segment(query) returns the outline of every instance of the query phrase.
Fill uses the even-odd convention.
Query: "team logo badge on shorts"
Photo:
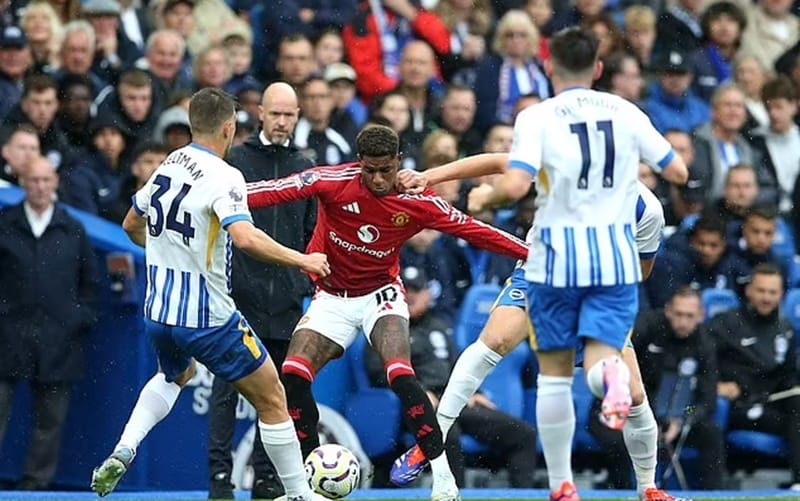
[[[407,213],[403,212],[399,212],[392,216],[391,221],[394,226],[399,227],[406,225],[410,221],[410,217]]]
[[[511,289],[509,292],[509,297],[513,300],[517,301],[525,299],[525,292],[519,289]]]

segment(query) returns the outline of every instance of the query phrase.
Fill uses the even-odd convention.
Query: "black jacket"
[[[95,320],[94,299],[96,288],[96,259],[83,226],[67,214],[62,207],[56,205],[51,222],[39,239],[35,238],[21,204],[0,211],[0,319],[0,379],[32,379],[42,382],[74,382],[82,377],[84,366],[83,343]]]
[[[633,340],[636,353],[641,367],[645,368],[642,372],[643,382],[653,405],[657,405],[656,400],[663,376],[668,373],[681,374],[681,368],[688,372],[694,372],[696,383],[694,394],[693,418],[697,420],[713,417],[716,407],[716,385],[718,381],[718,364],[713,343],[707,331],[702,325],[688,337],[684,339],[677,337],[664,314],[664,310],[660,309],[641,314],[638,319],[634,330],[636,334]]]
[[[271,316],[293,309],[301,309],[303,298],[311,292],[310,283],[306,275],[296,269],[257,261],[238,250],[233,250],[232,295],[237,305],[259,334],[259,326],[266,326]],[[243,144],[232,149],[226,160],[242,172],[247,182],[286,177],[314,166],[296,148],[262,144],[257,131]],[[316,220],[316,204],[312,199],[252,211],[254,224],[281,244],[303,252],[311,238]],[[272,330],[261,328],[264,333]]]
[[[789,322],[776,312],[769,316],[762,316],[746,305],[738,310],[722,313],[714,317],[708,327],[715,340],[720,372],[720,382],[736,382],[743,393],[734,405],[740,404],[749,407],[757,403],[765,403],[769,394],[790,388],[798,384],[795,334]]]

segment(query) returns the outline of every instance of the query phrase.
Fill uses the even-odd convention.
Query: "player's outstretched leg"
[[[177,399],[181,389],[193,376],[195,372],[195,366],[193,362],[191,366],[173,382],[166,381],[164,373],[158,373],[149,380],[142,389],[119,441],[111,455],[107,458],[92,472],[91,489],[101,496],[106,496],[114,490],[131,465],[140,444],[153,427],[168,415]]]
[[[601,418],[605,425],[612,429],[622,430],[631,411],[630,371],[619,353],[609,346],[587,338],[586,343],[584,368],[588,367],[586,371],[587,384],[594,395],[602,399]]]
[[[503,357],[518,346],[529,334],[529,323],[523,298],[520,306],[499,306],[494,309],[479,339],[465,349],[459,357],[450,376],[447,386],[440,400],[436,418],[445,440],[453,424],[469,400]],[[397,485],[407,485],[414,481],[428,464],[418,445],[414,445],[397,460],[397,464],[410,464],[415,466],[404,469],[407,473],[394,479]]]
[[[312,384],[318,371],[322,369],[328,361],[340,356],[343,352],[342,347],[315,331],[308,329],[298,329],[293,335],[288,350],[286,358],[281,367],[282,380],[285,387],[289,415],[293,421],[301,447],[304,458],[320,445],[318,431],[319,412],[312,391]]]
[[[642,381],[640,370],[635,352],[632,347],[628,345],[622,350],[622,357],[630,372],[630,384],[632,405],[629,416],[622,430],[624,441],[633,465],[637,483],[637,491],[641,501],[692,501],[687,498],[677,498],[656,487],[655,479],[657,455],[658,425],[649,405]]]

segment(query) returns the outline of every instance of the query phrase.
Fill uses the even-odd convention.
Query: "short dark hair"
[[[118,86],[125,84],[130,87],[139,88],[150,87],[152,84],[152,79],[150,75],[143,70],[136,68],[124,72],[119,79]]]
[[[696,298],[702,302],[702,299],[700,293],[696,288],[689,285],[682,285],[675,291],[670,301],[670,302],[674,299],[679,297],[684,298],[689,298],[691,297]]]
[[[640,65],[636,59],[631,53],[622,50],[618,50],[608,55],[603,61],[603,72],[600,79],[596,82],[596,86],[599,90],[606,91],[610,91],[612,87],[612,81],[615,76],[622,73],[626,61],[633,60],[637,65],[638,68]]]
[[[147,141],[137,146],[134,151],[133,158],[135,160],[147,153],[152,153],[168,155],[172,150],[167,146],[162,143],[154,141]]]
[[[57,94],[60,101],[66,100],[68,91],[74,87],[78,87],[81,86],[87,88],[91,92],[93,88],[90,78],[80,75],[66,74],[58,84],[58,90]]]
[[[387,119],[385,117],[373,114],[369,118],[366,125],[378,125],[385,126],[391,128],[393,124]]]
[[[702,15],[700,21],[702,31],[706,40],[710,40],[710,23],[716,20],[723,16],[727,16],[731,18],[739,25],[740,33],[740,37],[747,25],[747,18],[743,10],[737,5],[728,1],[716,2],[709,6]]]
[[[790,78],[784,75],[780,75],[764,84],[761,93],[762,101],[766,102],[768,101],[782,98],[792,102],[796,101],[798,98],[797,90]]]
[[[356,138],[358,157],[374,157],[397,156],[399,153],[399,138],[396,132],[389,127],[381,125],[369,125],[362,129]]]
[[[7,141],[9,141],[12,137],[18,133],[23,133],[33,135],[39,137],[39,133],[37,129],[32,125],[28,123],[20,123],[14,127],[8,137]]]
[[[313,83],[318,82],[322,82],[327,88],[331,88],[329,82],[321,76],[317,74],[313,74],[309,76],[303,84],[301,92],[304,95],[308,86]]]
[[[751,283],[754,278],[758,275],[772,276],[776,276],[780,277],[782,284],[784,277],[783,272],[780,267],[775,264],[766,262],[756,265],[751,271]]]
[[[235,120],[234,114],[236,109],[234,99],[228,94],[221,90],[213,88],[205,88],[192,95],[189,107],[189,117],[190,127],[193,134],[210,135],[218,133],[222,127],[224,123],[230,120]]]
[[[711,233],[718,233],[724,241],[726,238],[726,223],[712,207],[708,209],[703,211],[694,228],[692,234],[693,237],[700,231]]]
[[[770,221],[777,220],[778,216],[778,210],[776,206],[772,204],[762,204],[764,203],[755,205],[748,210],[745,217],[745,221],[752,217],[756,217],[762,219],[768,220]]]
[[[57,93],[58,89],[56,82],[50,75],[44,74],[33,74],[25,79],[24,86],[23,98],[27,97],[32,93],[41,93],[46,91],[52,89]]]
[[[593,70],[598,54],[599,42],[597,37],[590,29],[578,27],[570,27],[558,32],[551,38],[550,45],[551,58],[555,66],[570,73],[577,74]]]

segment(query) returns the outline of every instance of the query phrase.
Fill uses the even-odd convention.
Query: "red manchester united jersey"
[[[360,165],[356,163],[332,167],[318,167],[285,178],[248,183],[248,202],[251,209],[255,209],[315,197],[319,200],[317,225],[307,251],[326,253],[333,273],[324,279],[313,277],[317,286],[329,292],[354,296],[366,294],[397,280],[399,272],[399,255],[402,245],[411,237],[424,228],[431,228],[462,238],[477,247],[519,259],[527,258],[528,247],[522,240],[460,212],[430,190],[419,195],[397,194],[377,198],[362,182]]]

